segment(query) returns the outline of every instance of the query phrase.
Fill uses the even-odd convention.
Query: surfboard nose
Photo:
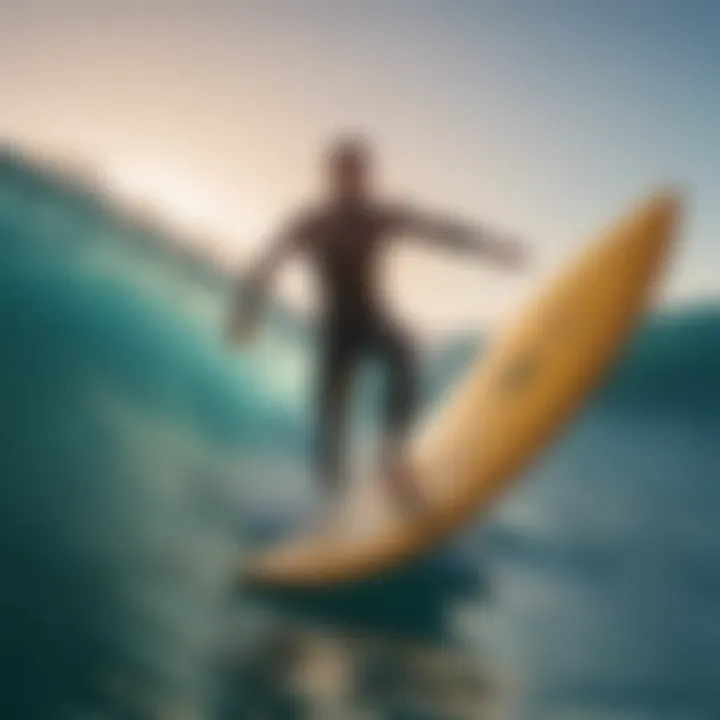
[[[655,236],[674,233],[680,222],[683,208],[683,194],[678,188],[667,188],[659,191],[646,201],[645,212],[639,217],[640,221],[646,223],[650,234]]]
[[[669,188],[657,192],[647,200],[644,209],[637,216],[638,227],[640,231],[636,233],[638,245],[642,247],[644,253],[648,258],[655,253],[656,257],[655,262],[648,265],[648,272],[663,275],[667,264],[668,254],[675,248],[683,213],[684,205],[683,195],[679,189]]]

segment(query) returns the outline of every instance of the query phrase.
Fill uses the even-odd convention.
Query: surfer
[[[380,256],[390,241],[403,235],[480,257],[492,259],[512,268],[519,267],[526,256],[521,244],[508,238],[502,239],[484,230],[453,218],[435,216],[405,204],[382,202],[374,193],[374,160],[371,145],[360,137],[343,137],[330,144],[325,158],[326,198],[318,204],[293,215],[246,275],[230,319],[229,335],[232,343],[249,339],[257,326],[270,283],[283,262],[295,254],[309,258],[318,278],[324,307],[320,323],[319,380],[316,399],[317,425],[316,459],[319,473],[329,490],[338,490],[344,471],[345,425],[349,393],[358,365],[365,357],[373,357],[384,363],[389,379],[384,408],[385,432],[383,466],[392,488],[405,505],[417,502],[410,471],[399,462],[399,450],[406,435],[413,412],[416,395],[416,373],[413,348],[405,332],[384,307],[378,285]]]

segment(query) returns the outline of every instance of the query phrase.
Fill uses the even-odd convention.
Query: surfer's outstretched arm
[[[305,236],[301,223],[297,222],[285,226],[270,242],[265,250],[238,281],[229,323],[229,339],[234,343],[251,335],[257,326],[266,301],[269,288],[277,272],[286,261],[300,250]]]
[[[429,213],[412,208],[404,208],[396,213],[397,228],[400,232],[419,240],[429,242],[435,245],[492,259],[505,265],[516,267],[522,265],[526,258],[526,250],[523,244],[509,236],[503,236],[485,228],[468,223],[452,217]]]

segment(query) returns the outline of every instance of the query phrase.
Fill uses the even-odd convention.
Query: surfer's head
[[[350,200],[364,199],[371,191],[371,175],[373,162],[372,149],[369,141],[361,136],[353,135],[339,138],[330,143],[326,151],[325,166],[328,185],[330,193],[337,199]]]

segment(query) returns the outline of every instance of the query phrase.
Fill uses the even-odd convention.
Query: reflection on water
[[[234,631],[228,635],[224,663],[231,692],[227,700],[227,718],[239,717],[238,713],[251,711],[268,718],[299,717],[355,718],[373,717],[424,718],[470,718],[496,716],[502,707],[507,713],[510,699],[510,673],[505,669],[486,620],[483,601],[487,598],[487,578],[479,571],[482,565],[477,538],[471,534],[455,539],[451,547],[440,549],[390,572],[352,584],[328,588],[274,590],[242,587]],[[293,523],[279,511],[261,513],[249,510],[245,536],[254,542],[271,543],[292,530]]]
[[[242,712],[251,717],[281,718],[289,716],[340,719],[400,717],[413,718],[456,718],[462,720],[508,716],[512,696],[508,681],[489,660],[467,650],[449,645],[440,646],[383,635],[353,635],[313,625],[276,619],[241,653],[229,658],[230,675],[237,681],[238,695],[228,700],[227,717],[240,717]]]

